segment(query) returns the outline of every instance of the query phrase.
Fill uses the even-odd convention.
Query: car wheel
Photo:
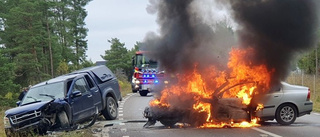
[[[276,114],[276,119],[279,124],[284,125],[289,125],[293,123],[296,119],[297,115],[297,111],[294,105],[290,104],[284,104],[282,105],[277,109]]]
[[[148,92],[147,90],[141,90],[143,91],[139,91],[140,96],[147,96]]]
[[[172,127],[178,122],[176,120],[168,119],[162,119],[161,118],[160,123],[167,127]]]
[[[118,110],[116,102],[112,97],[107,97],[106,102],[106,108],[102,110],[102,113],[106,120],[112,120],[116,119],[118,114]]]
[[[66,129],[70,127],[70,125],[67,115],[65,111],[61,111],[60,113],[58,113],[57,117],[58,115],[58,121],[59,119],[60,126],[62,129]]]

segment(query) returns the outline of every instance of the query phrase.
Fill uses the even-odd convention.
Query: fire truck
[[[164,71],[159,71],[157,61],[151,59],[144,55],[148,52],[146,51],[137,51],[135,55],[135,56],[132,57],[132,61],[133,71],[131,86],[132,84],[132,92],[136,93],[138,91],[141,96],[145,96],[150,92],[160,89],[164,82],[163,77],[164,79]]]

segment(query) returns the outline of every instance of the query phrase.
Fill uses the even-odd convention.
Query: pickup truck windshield
[[[24,98],[21,103],[21,105],[28,104],[33,102],[48,101],[49,101],[53,99],[59,98],[63,98],[65,97],[64,86],[64,82],[55,82],[57,83],[52,83],[37,87],[31,88],[26,94]]]

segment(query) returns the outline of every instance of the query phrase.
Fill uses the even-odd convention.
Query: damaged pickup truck
[[[6,135],[9,136],[14,136],[17,134],[21,135],[31,131],[41,134],[46,134],[47,131],[79,129],[79,124],[83,124],[82,127],[90,126],[94,124],[98,115],[101,114],[108,120],[112,120],[117,118],[118,110],[118,101],[121,100],[120,88],[116,77],[106,66],[101,65],[83,69],[72,73],[57,77],[35,85],[28,91],[22,101],[17,103],[18,107],[10,109],[5,112],[4,122]]]

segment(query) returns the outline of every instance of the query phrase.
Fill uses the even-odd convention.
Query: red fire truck
[[[164,76],[164,71],[159,71],[158,69],[158,65],[157,61],[152,60],[146,56],[145,55],[146,51],[137,51],[135,55],[132,59],[132,65],[134,69],[133,71],[132,80],[131,85],[132,83],[132,92],[138,92],[142,96],[146,96],[149,92],[154,91],[162,86],[164,82],[163,80]]]

